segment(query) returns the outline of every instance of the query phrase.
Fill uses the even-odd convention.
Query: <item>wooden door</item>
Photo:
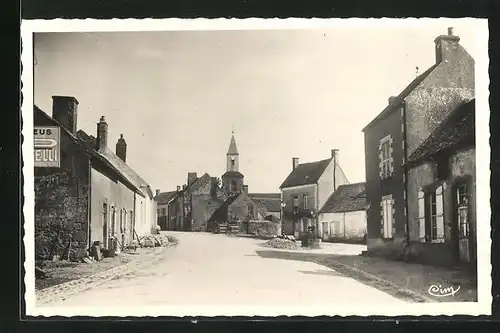
[[[456,209],[458,236],[458,242],[459,260],[463,262],[471,262],[471,226],[470,215],[468,183],[461,183],[456,188],[457,202]]]

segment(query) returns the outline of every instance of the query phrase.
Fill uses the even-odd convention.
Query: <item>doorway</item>
[[[103,229],[103,247],[106,248],[107,248],[108,244],[108,208],[106,203],[103,203],[102,219]]]
[[[329,223],[330,222],[323,222],[322,225],[322,240],[328,240],[330,236]]]
[[[473,232],[471,223],[470,194],[470,187],[468,182],[463,181],[456,184],[455,189],[455,196],[456,194],[455,205],[456,226],[458,233],[458,258],[460,262],[472,262],[472,248],[473,244],[472,237]]]

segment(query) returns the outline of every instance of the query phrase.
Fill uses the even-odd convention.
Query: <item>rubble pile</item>
[[[283,249],[294,250],[298,249],[298,246],[294,240],[289,239],[285,238],[276,237],[272,239],[263,244],[264,247],[274,248],[279,249]]]

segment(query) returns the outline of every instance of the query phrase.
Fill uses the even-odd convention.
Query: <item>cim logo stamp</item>
[[[440,297],[453,296],[460,290],[460,286],[459,285],[456,289],[452,286],[444,287],[441,285],[431,285],[428,290],[428,293],[433,296]]]

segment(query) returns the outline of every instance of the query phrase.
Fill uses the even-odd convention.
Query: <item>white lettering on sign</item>
[[[60,167],[60,127],[34,127],[34,157],[35,167]]]

